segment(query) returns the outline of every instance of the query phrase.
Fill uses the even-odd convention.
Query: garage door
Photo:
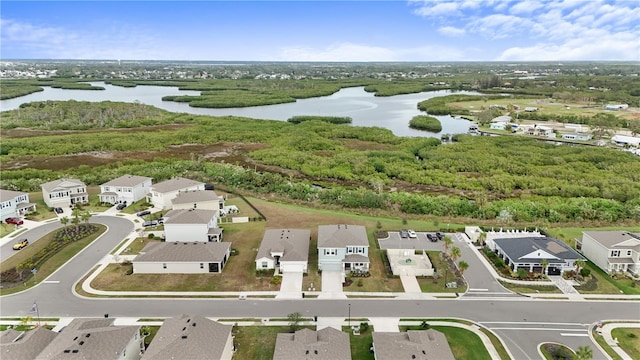
[[[282,274],[283,273],[288,272],[292,272],[303,273],[304,271],[304,266],[301,264],[287,264],[281,263],[280,265]]]

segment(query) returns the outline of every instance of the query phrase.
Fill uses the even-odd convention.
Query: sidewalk
[[[617,340],[612,337],[611,331],[616,328],[640,328],[640,322],[632,323],[614,323],[607,323],[602,326],[599,332],[603,337],[606,342],[616,353],[619,356],[624,360],[635,360],[627,354],[624,350],[619,347]],[[596,344],[598,343],[592,337],[592,333],[593,332],[589,331],[589,335],[592,339],[591,340]]]

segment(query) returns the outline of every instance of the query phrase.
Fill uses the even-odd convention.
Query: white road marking
[[[564,333],[559,334],[562,336],[583,337],[587,337],[590,335],[588,334],[580,334]]]
[[[474,288],[470,288],[469,291],[476,291],[478,292],[483,291],[481,292],[489,291],[489,289],[482,289]]]
[[[46,280],[41,283],[50,284],[56,284],[60,283],[60,281],[50,280]]]
[[[500,330],[530,330],[551,331],[570,331],[583,332],[587,330],[585,329],[577,329],[555,328],[539,328],[517,327],[491,327],[491,329],[495,331]]]

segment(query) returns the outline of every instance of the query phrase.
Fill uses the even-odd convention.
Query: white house
[[[232,359],[234,349],[231,325],[225,325],[201,316],[180,315],[182,316],[165,319],[146,351],[141,360],[190,359],[209,359],[228,360]]]
[[[190,209],[177,209],[170,211],[164,215],[165,240],[169,242],[213,242],[222,240],[222,228],[217,227],[218,221],[218,210]]]
[[[303,229],[269,229],[265,231],[255,262],[256,264],[256,270],[271,269],[278,267],[281,273],[290,272],[298,272],[307,273],[310,236],[310,231]]]
[[[114,326],[115,318],[76,318],[69,323],[41,352],[35,359],[83,359],[126,360],[139,360],[144,350],[143,338],[140,334],[140,326]]]
[[[204,191],[205,183],[189,179],[178,177],[155,184],[151,186],[150,193],[148,196],[148,201],[152,203],[154,207],[162,209],[168,209],[172,208],[172,201],[179,193],[187,191],[193,191],[200,190]]]
[[[611,139],[612,143],[618,146],[631,146],[640,147],[640,137],[629,136],[619,135],[614,135]]]
[[[84,204],[89,202],[89,197],[86,185],[81,181],[77,179],[70,179],[64,178],[45,183],[41,185],[44,203],[51,208],[60,207],[67,207],[77,203]]]
[[[149,192],[152,185],[152,179],[147,177],[132,175],[127,174],[100,185],[101,192],[99,195],[100,202],[105,203],[109,203],[113,205],[121,203],[131,204],[146,197]]]
[[[573,133],[563,133],[562,135],[562,139],[568,140],[585,141],[591,140],[593,137],[593,135],[588,133],[583,133],[575,132]]]
[[[21,216],[27,214],[36,210],[36,204],[29,202],[29,194],[24,192],[15,191],[0,189],[0,221],[3,221],[8,218]]]
[[[221,273],[230,255],[231,243],[227,242],[151,242],[144,247],[139,254],[132,261],[134,274],[161,274],[165,273],[184,274],[213,273]]]
[[[337,225],[320,225],[318,228],[318,268],[322,271],[327,270],[334,271],[339,270],[343,272],[358,271],[368,271],[370,262],[368,258],[368,252],[369,244],[365,227],[360,225],[350,225],[341,224]]]
[[[585,260],[585,258],[563,242],[559,240],[548,237],[511,237],[509,238],[495,238],[487,244],[498,256],[502,258],[509,267],[514,271],[521,269],[531,272],[544,272],[549,275],[559,275],[564,272],[570,270],[575,270],[575,260]],[[546,260],[547,264],[546,269],[543,269],[543,260]]]
[[[218,195],[214,190],[198,190],[194,191],[186,191],[178,193],[176,197],[172,201],[172,209],[193,209],[216,210],[222,210],[224,207],[224,197]]]
[[[608,273],[628,273],[632,275],[640,275],[640,233],[632,233],[625,231],[588,231],[583,233],[581,244],[581,251],[586,257],[604,271]]]
[[[536,136],[547,137],[551,138],[555,137],[555,134],[552,128],[542,125],[535,124],[532,126],[522,126],[525,133],[526,134]]]
[[[602,107],[606,110],[611,110],[615,111],[620,110],[624,110],[628,108],[630,106],[627,104],[607,104]]]

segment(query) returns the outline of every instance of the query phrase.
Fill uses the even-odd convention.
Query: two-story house
[[[198,190],[194,191],[186,191],[178,193],[172,201],[172,209],[193,209],[216,210],[224,210],[224,198],[218,195],[215,191],[209,190]]]
[[[320,225],[318,228],[318,268],[322,271],[341,271],[345,273],[353,271],[368,271],[370,262],[368,256],[368,252],[369,244],[365,227],[360,225],[353,225],[340,224],[336,225]]]
[[[65,207],[71,206],[77,203],[83,204],[89,202],[89,197],[86,185],[81,181],[77,179],[68,179],[64,178],[45,183],[41,185],[44,203],[51,208],[60,207],[64,206]]]
[[[164,220],[165,237],[167,242],[215,242],[222,241],[222,228],[218,228],[218,210],[190,209],[176,209],[165,213]]]
[[[113,205],[121,203],[131,204],[146,197],[150,190],[152,185],[152,178],[127,174],[103,184],[99,186],[101,191],[99,195],[100,202],[104,203],[108,203]]]
[[[29,194],[24,192],[15,191],[0,189],[0,220],[4,222],[7,218],[20,216],[36,211],[36,204],[29,202]]]
[[[628,273],[632,275],[640,275],[640,233],[633,233],[626,231],[587,231],[583,233],[581,244],[581,250],[586,257],[604,271],[608,273]]]
[[[148,196],[148,201],[152,203],[154,207],[162,209],[168,209],[172,208],[172,200],[176,198],[179,194],[183,192],[200,190],[204,191],[205,183],[189,179],[178,177],[158,183],[152,186],[151,185],[150,193]]]

